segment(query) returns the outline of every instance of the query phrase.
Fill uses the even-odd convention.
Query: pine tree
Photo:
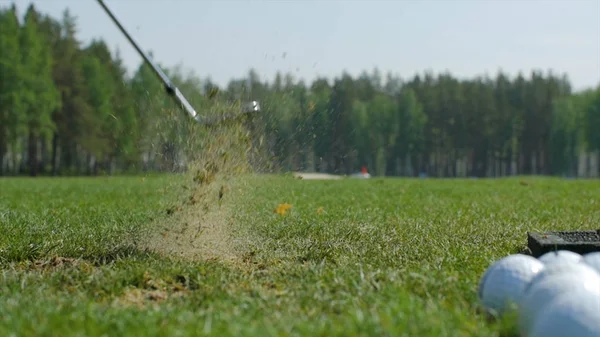
[[[23,70],[20,63],[20,57],[19,34],[20,28],[14,3],[10,9],[0,11],[0,175],[5,174],[5,169],[4,160],[9,150],[14,157],[18,148],[19,137],[23,130],[24,124],[24,117],[22,107],[22,96],[21,71]],[[13,166],[16,166],[13,159]]]
[[[32,3],[28,8],[20,36],[21,58],[22,63],[23,105],[28,136],[28,164],[31,177],[36,175],[40,172],[39,161],[40,142],[42,138],[47,138],[54,130],[55,126],[52,120],[52,112],[61,105],[60,94],[55,85],[52,76],[52,58],[51,51],[42,34],[39,27],[41,20],[40,14],[36,10]]]

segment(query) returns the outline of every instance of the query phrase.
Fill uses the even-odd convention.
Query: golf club
[[[118,20],[112,12],[106,5],[103,0],[96,0],[141,56],[145,62],[147,64],[151,67],[153,71],[158,77],[165,87],[167,94],[173,98],[178,105],[194,119],[194,120],[203,125],[210,126],[222,123],[223,122],[233,120],[237,118],[251,113],[260,112],[260,104],[256,101],[252,101],[242,106],[242,111],[238,113],[231,113],[209,119],[201,117],[187,100],[181,92],[162,70],[157,66],[139,46]]]

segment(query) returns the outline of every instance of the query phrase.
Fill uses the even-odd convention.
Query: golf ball
[[[600,295],[595,295],[584,289],[578,288],[574,288],[559,295],[547,305],[548,306],[540,311],[528,337],[596,337],[600,336]]]
[[[508,309],[510,304],[518,304],[525,288],[537,273],[538,273],[545,267],[542,263],[533,257],[522,254],[514,254],[503,258],[497,261],[488,268],[482,277],[479,286],[478,292],[481,303],[486,309],[492,313],[501,315]]]
[[[590,253],[583,255],[583,263],[590,266],[600,273],[600,252],[592,252],[594,253]]]
[[[554,251],[548,252],[544,254],[537,259],[546,265],[558,263],[577,263],[581,261],[583,257],[581,255],[571,251],[563,250]]]
[[[526,287],[524,293],[527,293],[538,284],[542,282],[544,279],[558,275],[568,275],[570,274],[577,275],[582,278],[591,278],[600,277],[600,275],[591,267],[583,263],[576,263],[572,264],[562,263],[558,263],[546,266],[545,266],[543,270],[538,273],[533,277],[531,281]]]
[[[537,316],[541,310],[546,307],[557,297],[573,289],[577,289],[589,291],[591,296],[600,296],[600,275],[595,275],[587,273],[579,273],[578,272],[565,274],[552,274],[539,282],[534,284],[524,293],[523,298],[519,304],[519,329],[522,336],[528,336],[532,326],[536,321]]]

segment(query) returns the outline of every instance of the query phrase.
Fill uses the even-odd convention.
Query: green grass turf
[[[525,247],[527,230],[596,228],[600,222],[600,181],[573,181],[539,178],[488,180],[381,179],[329,181],[303,181],[284,176],[262,176],[245,179],[244,185],[234,182],[228,202],[236,235],[244,235],[245,248],[235,252],[240,255],[237,263],[216,260],[192,261],[161,256],[138,249],[137,243],[184,195],[179,185],[186,183],[184,177],[159,176],[142,178],[0,179],[0,336],[311,336],[514,336],[514,319],[492,324],[477,312],[476,287],[482,273],[491,262]],[[274,213],[274,209],[283,202],[293,205],[287,216]]]

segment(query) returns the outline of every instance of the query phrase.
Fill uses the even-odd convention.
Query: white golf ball
[[[582,262],[590,266],[600,273],[600,252],[594,252],[583,255],[583,260]]]
[[[596,337],[600,336],[600,296],[589,292],[583,289],[574,288],[559,295],[553,300],[539,313],[528,337]]]
[[[583,257],[581,255],[571,251],[565,250],[554,251],[548,252],[539,257],[538,260],[547,265],[558,263],[577,263],[581,261]]]
[[[521,336],[528,336],[532,326],[536,321],[537,316],[541,310],[546,307],[556,298],[560,295],[574,289],[589,291],[592,296],[600,296],[600,275],[595,275],[587,273],[579,273],[578,272],[565,274],[553,274],[532,285],[525,293],[519,305],[519,327]]]
[[[583,278],[592,278],[600,276],[593,268],[583,263],[558,263],[545,266],[543,270],[535,275],[525,289],[525,293],[528,293],[537,284],[541,283],[544,279],[555,276],[560,275],[567,275],[571,274],[578,275]]]
[[[542,263],[533,257],[522,254],[514,254],[503,258],[491,265],[486,271],[482,277],[479,284],[478,294],[482,305],[490,312],[501,315],[506,311],[511,304],[518,304],[522,296],[524,290],[534,276],[541,271],[544,267]]]

